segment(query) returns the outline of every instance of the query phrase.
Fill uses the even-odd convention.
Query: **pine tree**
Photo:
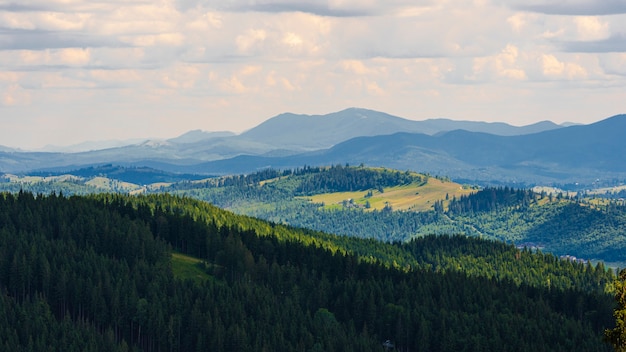
[[[624,269],[619,273],[619,277],[614,281],[615,295],[617,306],[614,310],[614,315],[616,326],[612,329],[607,329],[605,332],[605,339],[612,345],[616,352],[626,352],[626,269]]]

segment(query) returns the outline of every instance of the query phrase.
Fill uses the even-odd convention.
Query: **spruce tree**
[[[614,310],[614,315],[616,326],[612,329],[607,329],[605,332],[605,339],[612,345],[616,352],[626,352],[626,269],[622,269],[619,274],[619,277],[614,281],[615,295],[617,306]]]

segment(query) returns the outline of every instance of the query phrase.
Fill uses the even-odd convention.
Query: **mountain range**
[[[483,132],[498,135],[508,136],[525,134],[560,128],[560,126],[548,121],[541,122],[523,127],[518,127],[503,123],[495,123],[464,121],[455,121],[448,119],[432,119],[421,121],[408,120],[381,112],[356,108],[351,108],[342,111],[325,115],[300,115],[289,113],[279,115],[242,134],[242,138],[262,143],[269,143],[276,147],[292,149],[292,150],[329,148],[338,143],[357,137],[368,136],[387,135],[399,132],[421,133],[429,135],[433,135],[443,132],[460,129],[476,132]]]
[[[246,173],[267,167],[292,168],[308,165],[325,165],[341,163],[364,164],[445,175],[458,179],[487,182],[527,183],[584,182],[601,178],[624,178],[626,174],[626,144],[622,143],[621,135],[626,129],[626,115],[619,115],[588,125],[570,125],[566,127],[546,121],[520,127],[505,124],[437,119],[414,121],[371,110],[352,108],[325,115],[298,115],[289,113],[278,115],[243,133],[191,131],[178,137],[166,140],[150,140],[120,147],[71,153],[49,152],[25,152],[0,147],[0,173],[25,173],[35,170],[61,171],[103,164],[150,167],[171,172],[208,174]]]
[[[354,138],[324,150],[284,157],[241,156],[235,158],[210,162],[197,166],[196,171],[211,170],[216,173],[232,171],[245,172],[267,167],[282,168],[291,168],[303,165],[324,165],[341,163],[366,164],[393,168],[426,171],[459,179],[494,181],[508,183],[591,182],[599,178],[623,178],[626,173],[626,145],[622,140],[622,131],[626,131],[626,115],[620,115],[589,125],[575,126],[516,136],[505,136],[461,130],[456,130],[431,136],[424,134],[403,132],[387,135]]]

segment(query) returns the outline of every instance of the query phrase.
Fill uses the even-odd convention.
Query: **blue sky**
[[[192,129],[243,131],[281,112],[323,114],[351,107],[369,108],[416,120],[443,117],[459,120],[502,121],[517,125],[543,121],[590,123],[626,111],[626,0],[490,0],[458,1],[284,0],[110,0],[0,0],[0,145],[33,149],[49,144],[66,145],[88,140],[173,137]]]

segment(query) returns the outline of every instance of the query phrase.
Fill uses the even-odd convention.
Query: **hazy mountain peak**
[[[626,114],[619,114],[608,118],[594,123],[595,124],[615,123],[626,123]]]
[[[212,132],[196,129],[187,132],[179,136],[174,138],[168,139],[169,142],[182,144],[185,143],[193,143],[214,138],[226,137],[230,137],[235,135],[235,133],[227,131],[220,131]]]
[[[17,150],[9,147],[7,147],[0,145],[0,152],[14,152]]]
[[[401,132],[421,133],[431,135],[438,134],[442,132],[460,129],[469,131],[511,136],[534,133],[562,127],[551,122],[545,121],[527,126],[518,127],[500,122],[493,122],[459,121],[443,118],[415,121],[373,110],[353,107],[323,115],[308,115],[289,113],[280,114],[243,133],[241,136],[249,140],[271,144],[276,147],[309,149],[326,148],[349,139],[361,136],[370,136],[390,134]]]
[[[113,140],[91,141],[81,142],[81,143],[64,146],[47,145],[35,151],[48,152],[73,153],[93,151],[122,147],[137,144],[146,140],[144,139],[130,139],[126,140]]]
[[[157,148],[171,145],[171,143],[165,140],[160,140],[154,139],[156,140],[146,140],[138,145],[142,147]]]
[[[285,148],[297,146],[304,149],[325,148],[345,140],[359,136],[370,136],[380,134],[387,134],[405,130],[411,130],[411,125],[415,122],[377,111],[358,108],[349,108],[344,110],[324,115],[308,115],[289,113],[280,114],[241,134],[241,136],[254,141],[261,141]]]

